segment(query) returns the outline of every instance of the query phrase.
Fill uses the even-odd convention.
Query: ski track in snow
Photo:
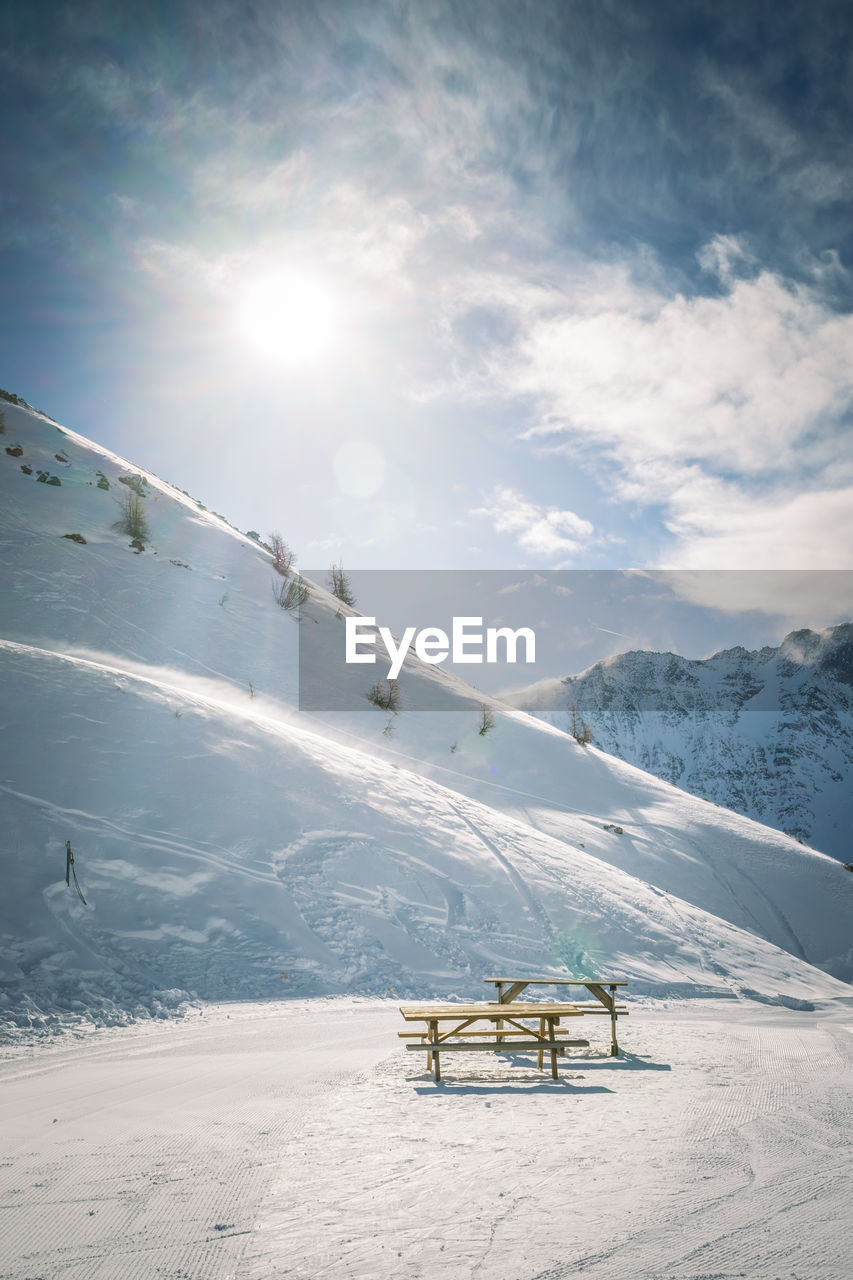
[[[387,1010],[371,1011],[354,1036],[352,1007],[316,1020],[287,1007],[233,1008],[231,1022],[221,1013],[183,1026],[155,1027],[36,1057],[32,1065],[0,1064],[5,1136],[0,1164],[0,1280],[212,1280],[231,1279],[254,1226],[254,1215],[276,1170],[281,1149],[303,1127],[305,1114],[320,1115],[337,1089],[387,1047],[387,1038],[376,1030],[388,1019]],[[342,1029],[355,1041],[344,1059],[331,1051]],[[292,1029],[299,1019],[298,1044],[291,1043]]]
[[[784,913],[768,894],[762,888],[758,881],[745,870],[744,866],[734,867],[735,874],[748,884],[755,895],[779,923],[790,942],[790,950],[801,959],[806,959],[802,943]],[[732,883],[722,870],[720,864],[721,860],[715,853],[713,843],[701,848],[686,830],[683,841],[691,845],[720,885],[729,895],[743,903],[743,895],[738,893]],[[756,932],[762,933],[761,924],[747,906],[743,906],[745,913],[751,920]],[[733,865],[727,860],[727,866]]]
[[[236,861],[227,849],[214,850],[210,843],[202,841],[195,845],[166,836],[161,833],[143,830],[136,825],[131,827],[112,820],[57,805],[46,798],[24,794],[0,783],[0,792],[14,797],[55,816],[73,819],[79,828],[94,833],[108,832],[141,848],[148,847],[179,855],[190,860],[217,867],[241,878],[272,884],[276,883],[276,877],[271,873],[259,872]]]
[[[327,1000],[288,1005],[227,1006],[191,1022],[97,1035],[87,1044],[13,1056],[0,1066],[4,1151],[0,1166],[0,1280],[401,1280],[563,1280],[576,1274],[622,1280],[847,1280],[853,1260],[853,1234],[846,1201],[853,1164],[848,1138],[853,1112],[849,1090],[853,1034],[837,1021],[749,1008],[638,1009],[623,1034],[623,1056],[615,1060],[595,1045],[562,1061],[557,1083],[535,1071],[531,1059],[454,1055],[442,1087],[395,1041],[400,1019],[390,1002]]]
[[[528,884],[509,859],[500,850],[494,840],[490,839],[464,812],[459,803],[447,801],[448,806],[473,833],[502,866],[519,897],[526,906],[532,917],[538,921],[546,937],[554,935],[554,926],[542,901],[530,888]]]
[[[348,1083],[322,1117],[311,1118],[288,1146],[238,1274],[241,1280],[365,1280],[369,1277],[454,1280],[493,1276],[501,1280],[564,1280],[578,1274],[613,1280],[848,1280],[853,1262],[853,1228],[846,1208],[853,1162],[849,1143],[851,1038],[842,1028],[793,1013],[786,1018],[718,1008],[713,1012],[638,1010],[623,1034],[623,1055],[614,1061],[599,1044],[563,1059],[558,1083],[537,1074],[532,1059],[454,1055],[438,1088],[407,1051],[399,1051]],[[336,1134],[347,1131],[346,1172],[340,1175]],[[303,1203],[316,1205],[313,1217],[300,1212]]]
[[[853,1264],[853,1236],[845,1203],[853,1160],[847,1135],[853,1108],[844,1082],[852,1066],[849,1037],[843,1053],[831,1030],[813,1027],[738,1029],[716,1038],[707,1090],[690,1101],[681,1116],[685,1138],[670,1167],[677,1190],[671,1199],[652,1201],[632,1223],[630,1237],[565,1264],[539,1271],[532,1280],[561,1280],[578,1272],[608,1280],[725,1280],[741,1276],[751,1280],[843,1280]],[[728,1079],[725,1068],[737,1062],[739,1072]]]

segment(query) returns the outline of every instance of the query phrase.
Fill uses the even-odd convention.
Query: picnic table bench
[[[529,986],[570,986],[584,987],[596,998],[595,1002],[574,1003],[573,1007],[581,1013],[593,1015],[609,1014],[611,1021],[611,1056],[617,1056],[619,1052],[616,1031],[616,1021],[619,1016],[629,1016],[626,1007],[617,1003],[617,989],[628,985],[627,979],[595,978],[565,978],[544,976],[540,977],[488,977],[483,981],[496,985],[499,1003],[512,1003]]]
[[[557,1028],[563,1018],[582,1016],[572,1005],[536,1001],[530,1003],[514,1002],[511,1016],[507,1011],[506,1003],[401,1006],[400,1011],[406,1022],[425,1022],[425,1030],[417,1032],[398,1032],[400,1038],[420,1040],[406,1045],[407,1051],[427,1051],[427,1068],[433,1067],[436,1082],[440,1081],[440,1054],[449,1051],[538,1052],[538,1065],[541,1070],[545,1051],[550,1053],[552,1078],[557,1079],[557,1052],[570,1047],[588,1047],[588,1040],[557,1037]],[[538,1020],[538,1029],[523,1025],[525,1020]],[[492,1024],[489,1030],[477,1029],[475,1024],[484,1022]],[[438,1026],[447,1023],[456,1024],[448,1028]],[[457,1038],[464,1032],[467,1037],[463,1040]],[[496,1026],[501,1027],[499,1039]]]
[[[427,1069],[434,1068],[436,1082],[440,1080],[440,1053],[452,1051],[538,1052],[538,1066],[541,1071],[546,1051],[550,1055],[552,1077],[557,1079],[557,1056],[572,1047],[588,1047],[588,1039],[567,1038],[565,1027],[559,1029],[561,1020],[592,1014],[608,1015],[611,1020],[611,1056],[617,1056],[616,1020],[620,1016],[627,1016],[627,1008],[617,1002],[617,989],[627,986],[627,980],[606,978],[558,978],[544,977],[489,977],[484,980],[497,988],[498,1000],[484,1003],[415,1005],[401,1006],[401,1014],[407,1023],[423,1023],[421,1030],[398,1032],[401,1039],[417,1041],[406,1045],[407,1050],[427,1052]],[[543,1000],[523,1001],[517,998],[529,986],[583,986],[596,1000],[579,1003]],[[538,1020],[538,1028],[523,1024]],[[479,1024],[489,1024],[486,1030]]]

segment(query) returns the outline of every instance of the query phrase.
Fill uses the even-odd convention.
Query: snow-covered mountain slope
[[[31,412],[10,408],[0,450],[0,586],[2,590],[0,801],[3,807],[3,1005],[10,1021],[86,1014],[104,1018],[165,1009],[195,990],[201,997],[332,992],[482,993],[481,978],[494,968],[625,971],[642,990],[754,991],[769,999],[808,1000],[850,990],[834,980],[850,978],[853,880],[838,864],[780,834],[699,801],[520,712],[492,703],[497,725],[483,737],[477,731],[478,693],[437,669],[409,660],[400,679],[402,706],[387,736],[388,716],[372,709],[315,715],[297,711],[297,641],[324,645],[343,631],[337,602],[315,586],[301,626],[272,600],[270,554],[179,491]],[[150,530],[141,552],[114,529],[123,475],[141,494]],[[446,711],[406,713],[406,692],[416,680]],[[74,848],[86,907],[64,883],[66,839]],[[377,673],[367,666],[360,675],[366,692]]]
[[[722,651],[705,660],[689,660],[674,654],[632,651],[598,663],[577,677],[545,682],[507,696],[507,702],[562,728],[569,726],[571,704],[592,728],[596,746],[686,790],[779,829],[845,862],[853,860],[853,627],[848,623],[819,631],[801,630],[789,634],[779,646],[750,651],[740,647]]]
[[[832,986],[803,962],[580,851],[436,783],[286,723],[233,707],[229,689],[195,694],[154,678],[5,643],[7,725],[23,728],[34,716],[49,729],[39,736],[20,733],[16,788],[4,786],[5,831],[14,855],[5,881],[11,902],[29,905],[35,938],[7,941],[21,989],[57,981],[51,937],[62,937],[64,967],[84,971],[90,1001],[106,975],[112,985],[192,988],[210,997],[355,990],[408,993],[462,983],[470,988],[484,973],[509,968],[626,969],[647,988],[691,983],[735,989],[745,985],[802,999]],[[87,907],[63,883],[65,837],[78,849],[78,867]]]

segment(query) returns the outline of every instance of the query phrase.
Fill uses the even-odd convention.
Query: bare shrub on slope
[[[144,542],[149,536],[149,528],[143,500],[138,493],[130,489],[116,500],[121,512],[120,518],[113,524],[113,528],[119,532],[125,534],[135,541]]]

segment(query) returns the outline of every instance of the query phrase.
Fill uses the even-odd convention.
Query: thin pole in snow
[[[70,887],[70,877],[73,876],[75,888],[83,905],[87,905],[86,901],[81,891],[74,866],[74,855],[70,845],[70,841],[66,839],[66,885]]]

